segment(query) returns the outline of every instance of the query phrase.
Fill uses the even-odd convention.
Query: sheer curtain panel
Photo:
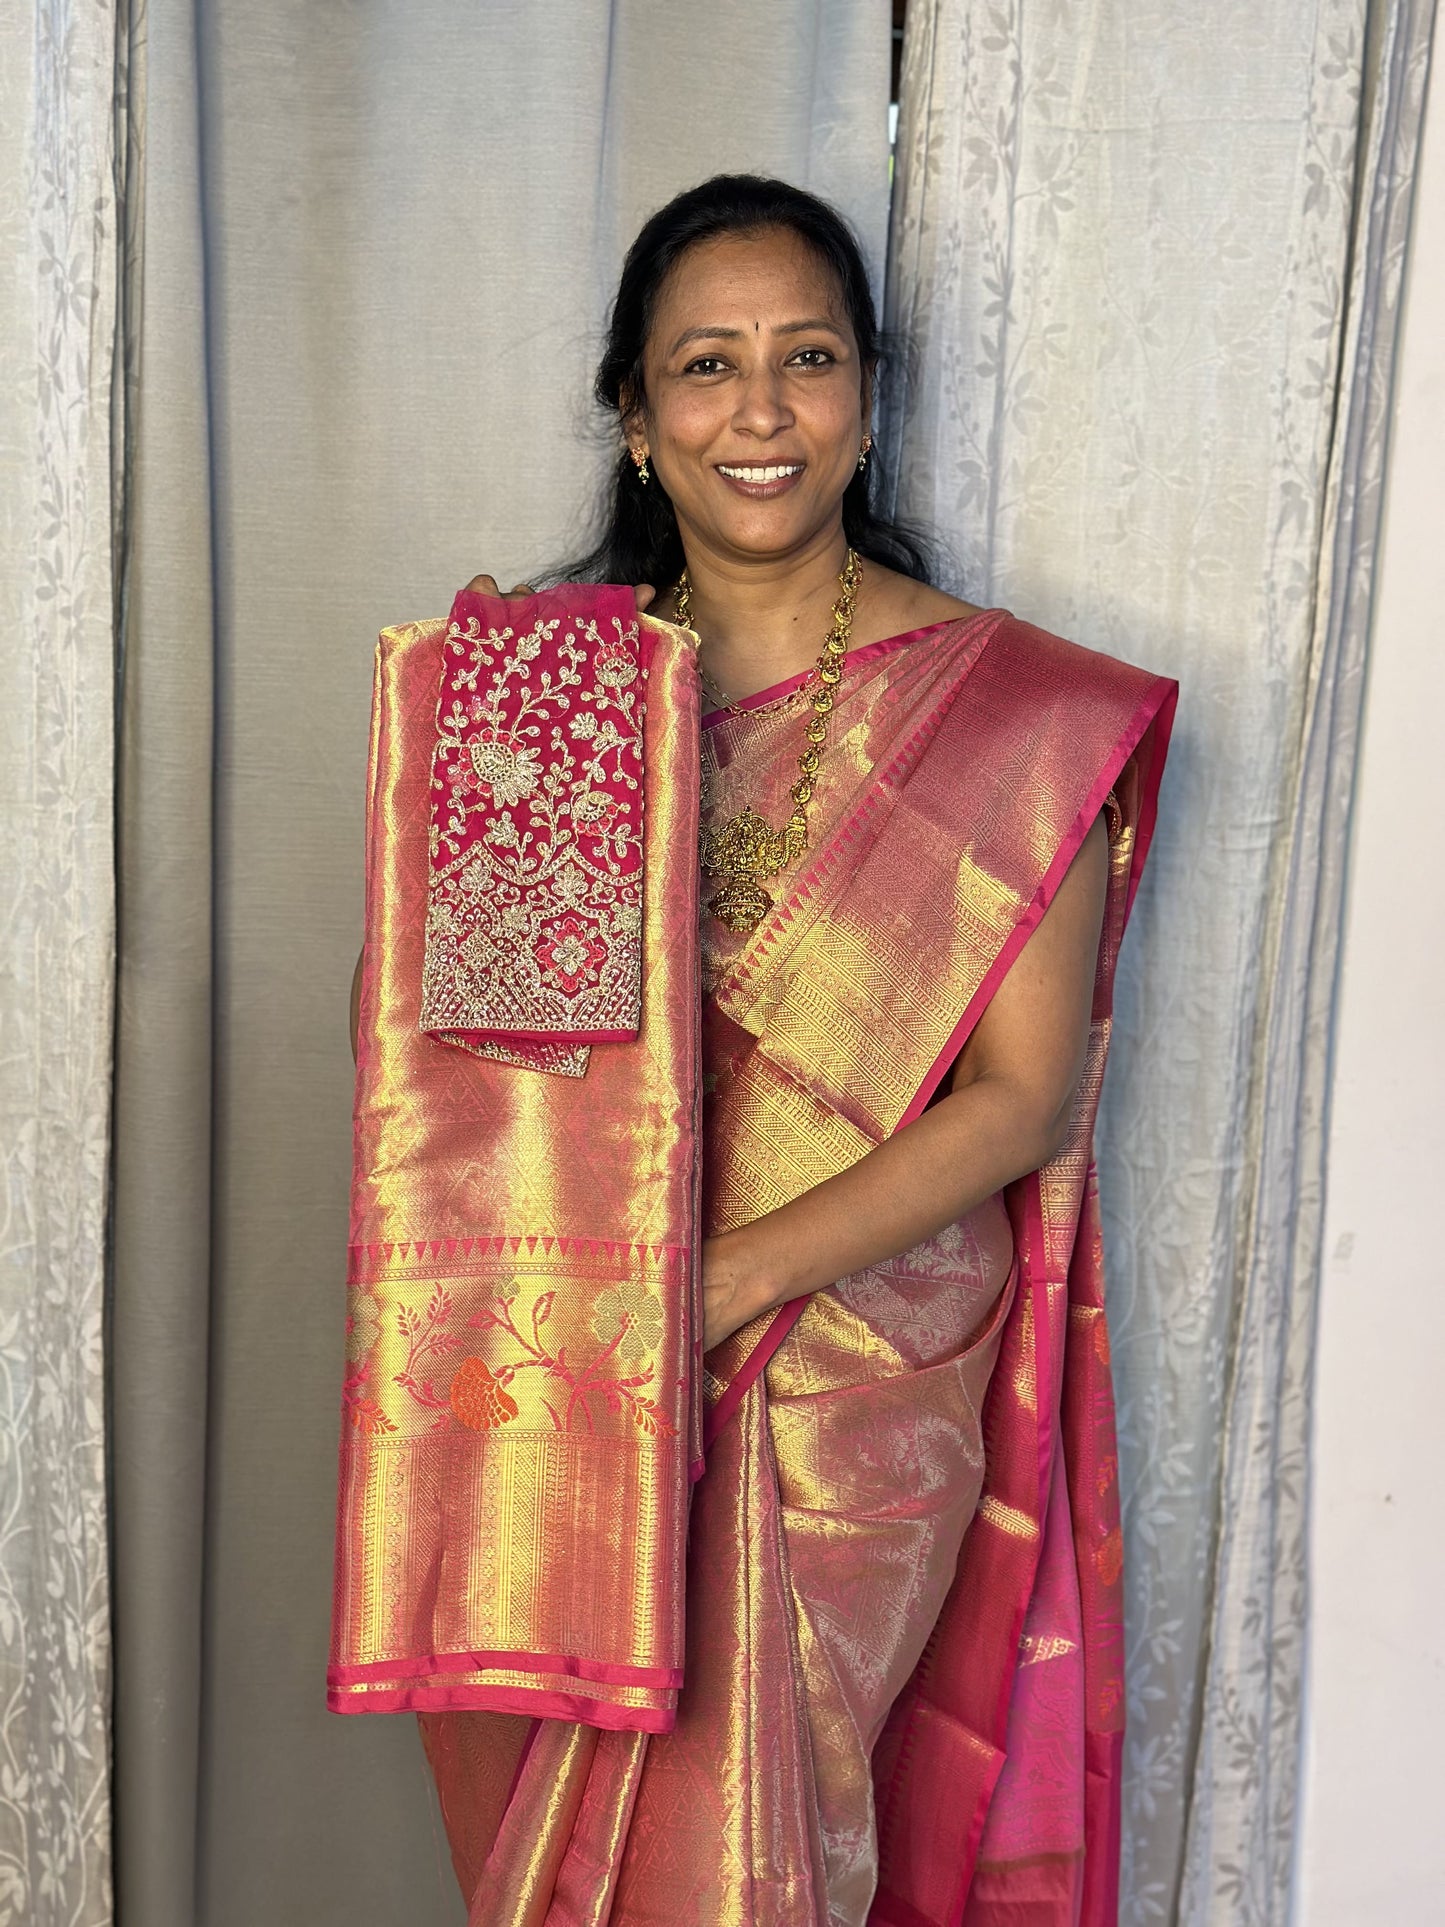
[[[112,414],[118,242],[116,146],[117,14],[98,0],[0,8],[0,634],[0,1324],[0,1922],[36,1927],[101,1927],[110,1919],[109,1652],[102,1359],[103,1263],[113,1017],[114,912],[113,859],[114,522],[119,512]]]
[[[1276,1924],[1288,1917],[1304,1627],[1303,1495],[1335,947],[1403,246],[1433,8],[1406,0],[1305,0],[1137,10],[1090,0],[914,0],[909,9],[889,269],[889,317],[917,341],[915,377],[888,428],[903,508],[938,523],[957,543],[958,582],[976,600],[1004,603],[1068,635],[1180,677],[1181,703],[1154,854],[1122,965],[1100,1150],[1126,1528],[1128,1716],[1123,1922]]]

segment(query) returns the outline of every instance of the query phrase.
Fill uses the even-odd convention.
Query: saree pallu
[[[518,1927],[787,1927],[864,1922],[953,1927],[959,1922],[1102,1927],[1116,1912],[1118,1747],[1122,1726],[1118,1506],[1090,1138],[1107,1045],[1114,960],[1148,845],[1175,687],[991,612],[851,653],[811,814],[812,847],[761,929],[737,945],[709,926],[704,1024],[703,1231],[754,1220],[849,1165],[925,1109],[1102,809],[1110,827],[1110,876],[1087,1067],[1064,1148],[1049,1165],[919,1248],[755,1322],[707,1358],[708,1468],[693,1497],[687,1554],[687,1669],[674,1727],[657,1733],[479,1713],[421,1715],[470,1921]],[[727,815],[745,801],[775,818],[793,775],[802,713],[785,684],[707,731],[708,806]]]
[[[452,618],[385,631],[378,646],[367,816],[367,900],[356,1091],[347,1331],[329,1703],[338,1712],[481,1708],[661,1731],[671,1724],[683,1663],[683,1566],[690,1481],[701,1468],[697,1343],[697,701],[692,639],[636,616],[631,591],[603,590],[508,600],[460,597]],[[636,783],[637,751],[646,766],[646,806],[624,821],[611,790]],[[647,899],[640,918],[631,821],[640,824]],[[633,1039],[566,1048],[574,1037],[616,1036],[641,1014]]]

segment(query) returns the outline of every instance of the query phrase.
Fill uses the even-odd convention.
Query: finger
[[[492,576],[484,574],[473,577],[467,585],[467,592],[495,596],[500,593],[496,580]]]
[[[651,584],[637,584],[634,590],[637,609],[642,612],[647,609],[656,598],[657,591]]]

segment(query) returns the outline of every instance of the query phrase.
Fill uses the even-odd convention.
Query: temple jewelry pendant
[[[707,900],[707,909],[720,922],[737,934],[747,934],[758,927],[772,907],[773,898],[763,887],[750,879],[727,884]]]
[[[705,829],[699,842],[703,872],[723,884],[708,903],[709,911],[734,932],[742,935],[758,927],[774,902],[762,881],[777,876],[801,855],[807,846],[806,820],[797,809],[782,831],[776,830],[748,806],[740,814],[715,829]]]

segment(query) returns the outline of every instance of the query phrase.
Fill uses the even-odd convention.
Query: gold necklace
[[[787,823],[777,831],[748,806],[720,826],[704,828],[699,842],[703,874],[718,880],[722,886],[708,901],[707,908],[725,926],[741,935],[758,927],[775,901],[763,886],[797,860],[808,847],[808,809],[819,770],[862,575],[862,560],[850,547],[839,580],[840,592],[832,612],[830,631],[816,665],[817,687],[813,694],[796,779],[789,793],[794,807]],[[685,569],[675,588],[675,623],[690,628],[690,581]]]

